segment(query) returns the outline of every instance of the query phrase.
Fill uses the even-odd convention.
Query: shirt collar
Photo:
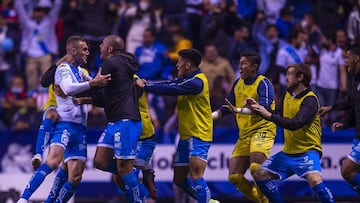
[[[255,82],[255,81],[259,75],[260,74],[256,74],[255,76],[244,79],[244,83],[247,85],[249,85]]]

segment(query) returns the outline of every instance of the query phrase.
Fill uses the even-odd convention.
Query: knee
[[[262,164],[256,163],[251,163],[249,169],[251,173],[252,176],[255,176],[253,175],[257,172],[256,171],[260,169],[261,165]]]
[[[268,172],[262,169],[259,169],[255,171],[252,175],[255,181],[260,181],[262,180],[271,179],[271,176],[270,178]]]
[[[94,162],[94,167],[100,170],[105,170],[106,168],[106,163],[103,163],[105,162],[100,159],[101,158],[95,157],[94,160],[93,164]]]
[[[228,176],[228,180],[233,184],[243,181],[241,180],[244,179],[244,175],[243,174],[235,173],[236,174],[231,174]]]
[[[78,172],[76,172],[72,174],[69,178],[69,182],[74,185],[78,185],[81,181],[82,177],[82,173]]]
[[[354,175],[354,172],[350,170],[349,171],[346,167],[342,167],[341,170],[341,174],[345,181],[346,180],[348,182],[352,180]]]
[[[55,122],[56,122],[58,118],[58,114],[56,110],[54,109],[49,109],[46,113],[45,117],[48,119],[50,119]]]

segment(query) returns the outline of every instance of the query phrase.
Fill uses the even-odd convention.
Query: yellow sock
[[[257,194],[257,201],[255,202],[260,203],[267,203],[269,202],[265,195],[264,195],[256,184],[255,180],[254,183],[254,187],[256,188]],[[249,168],[252,175],[261,167],[261,164],[257,163],[251,163]]]
[[[247,198],[253,201],[258,202],[258,197],[256,188],[241,174],[230,174],[228,178],[231,183],[236,186],[238,190],[244,194]]]

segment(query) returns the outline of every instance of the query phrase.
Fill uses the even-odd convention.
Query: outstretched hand
[[[321,117],[325,115],[331,111],[332,109],[332,107],[330,106],[326,106],[324,107],[320,107],[317,113],[319,117],[320,116]]]
[[[144,79],[139,78],[138,80],[137,78],[135,82],[138,87],[143,88],[144,88],[145,84],[146,84],[146,80]]]
[[[342,129],[344,125],[343,123],[339,122],[334,122],[331,127],[331,129],[334,133],[336,130]]]
[[[227,104],[223,104],[222,107],[224,107],[228,109],[230,111],[234,113],[238,112],[237,111],[237,109],[226,97],[225,99],[225,103]]]
[[[101,87],[106,86],[111,79],[111,74],[102,75],[101,72],[102,72],[102,68],[100,67],[97,73],[97,74],[94,79],[90,81],[90,87]]]

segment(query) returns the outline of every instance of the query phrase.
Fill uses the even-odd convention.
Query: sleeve
[[[41,85],[44,87],[48,87],[52,84],[54,83],[54,79],[56,70],[56,66],[55,64],[53,65],[42,75],[41,80]]]
[[[201,92],[203,88],[203,81],[200,79],[196,77],[191,77],[193,78],[182,80],[171,80],[167,82],[155,83],[147,83],[144,88],[145,91],[151,92],[156,94],[172,96],[185,95],[195,95]]]
[[[60,65],[58,72],[55,74],[58,74],[59,80],[59,84],[64,94],[70,96],[75,95],[90,89],[90,85],[88,81],[86,82],[78,83],[73,82],[72,73],[70,69],[71,68],[66,68],[65,65]]]
[[[272,111],[273,111],[271,108],[271,104],[273,103],[274,99],[274,90],[269,80],[265,79],[263,79],[259,84],[257,91],[258,95],[259,95],[259,99],[258,103],[266,108],[267,110]]]
[[[308,96],[310,97],[305,98],[302,103],[299,112],[294,116],[296,117],[292,118],[283,117],[277,114],[272,114],[270,120],[281,127],[285,129],[292,130],[296,130],[310,123],[315,117],[317,113],[318,109],[318,103],[317,99],[313,96]]]
[[[14,6],[16,10],[18,17],[19,15],[19,20],[21,24],[27,25],[30,21],[31,20],[30,17],[27,13],[24,6],[25,6],[24,4],[24,0],[15,0]]]

